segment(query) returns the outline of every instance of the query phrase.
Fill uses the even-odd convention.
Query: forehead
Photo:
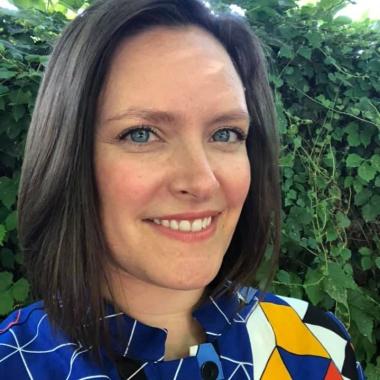
[[[244,91],[240,79],[228,54],[220,42],[207,32],[197,27],[156,27],[123,41],[116,50],[109,69],[100,99],[99,108],[101,120],[111,117],[110,113],[121,111],[127,107],[140,107],[155,108],[165,110],[175,110],[179,112],[209,110],[235,107],[246,109]]]

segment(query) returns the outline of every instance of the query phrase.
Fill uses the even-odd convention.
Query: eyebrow
[[[145,120],[148,122],[155,123],[176,124],[184,118],[177,114],[159,110],[142,108],[130,108],[122,112],[105,120],[106,123],[119,120],[126,119],[130,118],[135,119],[137,118]],[[237,121],[243,121],[250,122],[250,116],[248,112],[242,109],[234,109],[227,112],[222,113],[212,118],[209,122],[210,125],[214,124],[230,122]]]

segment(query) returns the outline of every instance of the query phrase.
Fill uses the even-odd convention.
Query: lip
[[[197,232],[185,232],[177,230],[173,230],[164,226],[157,224],[150,220],[145,220],[155,231],[169,238],[181,241],[187,243],[193,243],[197,242],[204,241],[210,238],[215,234],[217,227],[217,223],[219,218],[220,212],[213,215],[211,224],[205,229]],[[187,219],[183,216],[186,215],[188,218],[190,214],[177,214],[177,219]],[[186,220],[198,219],[203,217],[198,216]],[[175,219],[172,214],[169,218]],[[212,216],[209,212],[206,216]],[[165,217],[161,217],[158,219],[165,219]],[[196,213],[192,213],[193,216]]]

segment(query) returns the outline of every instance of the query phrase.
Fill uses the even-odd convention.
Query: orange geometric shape
[[[261,302],[260,305],[273,329],[276,338],[277,346],[281,347],[288,351],[288,352],[300,355],[312,355],[326,358],[330,358],[328,353],[303,322],[295,311],[290,307],[285,305],[281,305],[264,302]]]
[[[272,380],[276,379],[287,380],[292,380],[292,379],[286,367],[283,362],[279,353],[276,348],[274,349],[269,359],[265,369],[261,377],[260,376],[260,380]]]

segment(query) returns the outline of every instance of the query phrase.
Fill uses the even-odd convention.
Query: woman
[[[216,16],[197,0],[108,0],[98,2],[73,21],[64,32],[53,51],[38,97],[28,137],[19,196],[19,231],[31,283],[37,295],[43,300],[12,314],[2,323],[0,339],[0,378],[11,379],[316,379],[360,378],[346,331],[334,317],[316,310],[302,301],[282,298],[242,286],[251,283],[271,236],[276,253],[278,247],[280,202],[277,160],[278,147],[273,106],[260,45],[243,21],[233,16]]]

